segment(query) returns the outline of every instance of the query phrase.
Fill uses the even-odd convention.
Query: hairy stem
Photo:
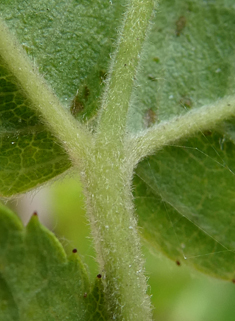
[[[59,100],[40,75],[35,71],[31,62],[16,39],[5,24],[1,18],[0,20],[0,56],[6,64],[11,72],[19,82],[20,86],[32,103],[32,106],[39,114],[52,132],[57,136],[73,161],[77,163],[80,162],[80,157],[85,157],[87,148],[91,142],[91,135],[85,127],[74,119],[71,114],[62,107]]]
[[[108,140],[114,143],[122,142],[123,136],[125,135],[126,119],[136,73],[143,44],[148,29],[149,23],[156,1],[152,0],[131,0],[125,16],[123,27],[120,33],[116,51],[112,59],[106,91],[103,100],[100,116],[97,137],[101,141]]]
[[[127,152],[124,147],[127,114],[142,48],[156,1],[150,0],[131,0],[127,9],[122,30],[121,30],[116,52],[113,57],[106,89],[104,96],[97,129],[95,146],[92,151],[92,155],[85,164],[82,178],[87,202],[88,215],[90,220],[99,262],[105,288],[105,296],[111,320],[126,321],[151,321],[151,310],[150,297],[146,294],[147,284],[144,272],[144,266],[136,220],[134,215],[131,188],[131,184],[133,169],[132,164],[126,156]]]
[[[190,136],[198,132],[210,129],[214,127],[220,122],[232,116],[235,116],[235,96],[227,96],[227,97],[219,100],[213,104],[204,106],[200,108],[190,111],[182,116],[176,117],[169,121],[160,123],[160,124],[142,132],[135,136],[130,138],[128,144],[128,148],[132,154],[134,164],[137,164],[140,159],[155,152],[157,150],[181,138]]]
[[[105,288],[105,296],[108,310],[111,320],[126,321],[151,321],[151,308],[150,299],[146,292],[147,288],[146,279],[144,273],[144,263],[141,252],[141,247],[137,227],[137,223],[134,214],[131,190],[132,169],[127,164],[128,160],[124,158],[114,150],[107,152],[107,149],[98,146],[92,154],[93,156],[88,162],[85,169],[84,178],[85,193],[87,201],[88,215],[90,220],[100,267],[100,272],[102,275]]]

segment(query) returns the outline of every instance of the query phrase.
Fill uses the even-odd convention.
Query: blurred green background
[[[183,258],[180,266],[164,257],[153,249],[147,247],[147,244],[143,242],[143,250],[146,261],[146,271],[149,278],[149,291],[152,297],[152,301],[154,308],[154,320],[161,321],[235,321],[235,284],[211,278],[191,269],[184,265]],[[13,207],[20,216],[26,225],[33,211],[37,211],[40,219],[44,224],[54,232],[63,245],[67,253],[71,253],[72,248],[77,248],[80,255],[87,266],[92,280],[100,272],[95,261],[95,255],[90,234],[89,227],[85,214],[85,208],[83,200],[81,188],[78,177],[72,173],[35,192],[27,193],[24,197],[20,197],[9,203]]]

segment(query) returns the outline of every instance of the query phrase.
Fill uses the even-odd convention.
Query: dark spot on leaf
[[[148,78],[149,80],[153,81],[157,81],[157,78],[150,74],[149,73]]]
[[[181,264],[179,260],[176,260],[176,263],[179,267]]]
[[[73,253],[77,253],[77,249],[73,249],[72,252]]]
[[[102,275],[100,274],[98,274],[97,277],[99,279],[101,279]]]
[[[85,104],[89,98],[90,92],[89,88],[85,85],[82,88],[77,91],[76,95],[73,100],[70,109],[71,113],[76,117],[80,112],[84,110],[85,106]]]
[[[234,283],[235,285],[235,279],[232,279],[232,283]]]
[[[149,127],[155,123],[157,119],[156,113],[151,109],[150,109],[145,113],[144,118],[145,126],[148,128]]]
[[[87,296],[87,293],[84,293],[84,298],[88,297]]]
[[[154,61],[157,63],[161,62],[160,61],[160,60],[158,57],[154,57],[153,60]]]
[[[87,100],[90,94],[89,88],[86,86],[84,86],[83,95],[85,99],[86,100]]]
[[[84,104],[77,98],[79,97],[75,97],[72,103],[72,107],[71,105],[70,110],[72,114],[72,115],[77,116],[77,113],[78,115],[80,111],[81,112],[84,108]]]
[[[177,37],[180,36],[181,32],[182,32],[186,25],[186,18],[183,16],[181,16],[176,22],[176,35]]]
[[[127,66],[127,64],[124,64],[124,66]]]
[[[231,104],[228,104],[228,106],[231,106]]]
[[[33,213],[34,216],[38,216],[38,214],[35,210]]]
[[[206,131],[204,131],[203,134],[205,136],[211,136],[212,135],[212,131],[208,130]]]
[[[193,104],[192,101],[189,97],[185,96],[183,96],[180,100],[179,102],[181,106],[182,105],[183,107],[190,108],[191,108]]]

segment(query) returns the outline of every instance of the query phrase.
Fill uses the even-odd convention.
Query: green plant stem
[[[25,53],[20,45],[8,28],[2,19],[0,19],[0,56],[7,65],[9,69],[19,82],[22,89],[32,103],[32,106],[47,125],[60,140],[65,149],[69,154],[72,160],[80,163],[81,157],[85,157],[87,149],[91,143],[91,135],[88,131],[85,126],[75,120],[72,115],[63,108],[59,100],[43,79],[34,69],[32,63]]]
[[[144,272],[144,264],[141,252],[141,247],[138,233],[136,220],[134,214],[131,189],[132,169],[128,164],[128,160],[116,154],[115,150],[108,152],[106,148],[97,147],[94,151],[86,167],[83,183],[85,187],[85,193],[87,201],[88,215],[90,219],[101,273],[103,278],[105,293],[105,297],[111,320],[146,321],[151,321],[151,309],[150,298],[146,293],[147,287]]]
[[[110,314],[110,319],[121,321],[151,321],[151,310],[150,297],[146,294],[147,286],[141,249],[136,220],[134,214],[131,187],[133,168],[126,156],[127,152],[124,145],[126,130],[126,119],[133,89],[134,81],[138,66],[140,56],[148,28],[150,19],[154,9],[155,1],[151,0],[131,0],[128,6],[119,38],[116,52],[113,57],[106,89],[103,99],[96,136],[95,146],[90,157],[84,167],[84,173],[82,177],[87,203],[88,214],[91,224],[98,260],[103,278],[107,307]]]
[[[123,137],[125,135],[126,121],[127,114],[132,92],[141,52],[148,28],[150,20],[156,1],[152,0],[131,0],[124,19],[123,27],[120,33],[116,51],[114,54],[110,68],[108,80],[101,109],[97,134],[97,139],[104,142],[108,140],[112,143],[122,143]]]
[[[165,146],[181,138],[190,136],[198,132],[208,130],[214,128],[220,122],[229,118],[230,117],[235,116],[235,96],[228,96],[219,100],[216,103],[198,108],[188,112],[182,116],[176,117],[169,121],[161,123],[130,138],[127,145],[133,158],[133,164],[137,164],[140,159],[155,152]]]

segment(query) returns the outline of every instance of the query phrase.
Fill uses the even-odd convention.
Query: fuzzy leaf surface
[[[194,0],[183,1],[179,0],[167,0],[159,4],[159,9],[153,19],[150,33],[144,47],[144,53],[138,75],[132,106],[130,110],[128,126],[134,130],[149,127],[154,123],[169,119],[174,116],[178,116],[193,108],[212,103],[218,99],[235,93],[235,83],[233,75],[235,68],[234,58],[235,42],[235,9],[233,0],[198,1]]]
[[[218,134],[213,134],[208,140],[208,145],[205,144],[203,135],[190,140],[181,142],[183,147],[167,147],[160,151],[154,156],[149,157],[139,164],[134,181],[135,187],[135,203],[139,217],[139,225],[144,228],[143,236],[151,244],[172,259],[181,263],[191,265],[204,272],[214,276],[230,280],[234,279],[235,275],[234,266],[235,262],[234,233],[235,226],[234,219],[234,211],[235,207],[234,198],[235,191],[234,184],[235,177],[231,171],[235,170],[234,162],[235,152],[233,144],[229,140],[223,144],[224,151],[220,150]],[[227,164],[221,163],[223,159]]]
[[[87,273],[76,252],[69,257],[67,257],[61,245],[54,235],[39,223],[38,216],[34,215],[33,216],[25,229],[22,224],[15,214],[1,204],[0,206],[0,321],[30,321],[71,320],[93,321],[98,320],[102,321],[106,320],[103,293],[101,280],[96,280],[94,286],[91,286],[87,276]]]
[[[234,197],[235,193],[235,174],[234,120],[232,119],[212,131],[208,131],[180,141],[159,151],[155,155],[148,157],[139,164],[134,178],[136,205],[140,225],[143,229],[143,237],[173,260],[189,264],[204,272],[217,277],[232,280],[235,276],[234,264],[235,260],[235,223],[234,219],[235,207]],[[143,67],[139,74],[138,82],[139,86],[130,115],[136,121],[129,124],[135,131],[174,116],[183,114],[192,108],[196,108],[225,96],[234,94],[235,84],[233,73],[235,66],[234,61],[235,9],[233,1],[192,1],[168,0],[161,3],[161,10],[157,15],[147,44],[148,50],[143,60]]]
[[[111,5],[109,1],[47,1],[43,0],[27,2],[18,0],[1,1],[0,6],[1,15],[26,52],[30,57],[35,70],[44,76],[49,85],[65,107],[69,109],[73,115],[83,121],[87,121],[96,115],[112,50],[123,10],[124,0]],[[29,100],[14,77],[0,57],[0,180],[1,186],[0,193],[4,196],[9,196],[32,188],[63,172],[71,166],[70,162],[59,143],[44,126],[37,115],[30,108],[33,102]]]

